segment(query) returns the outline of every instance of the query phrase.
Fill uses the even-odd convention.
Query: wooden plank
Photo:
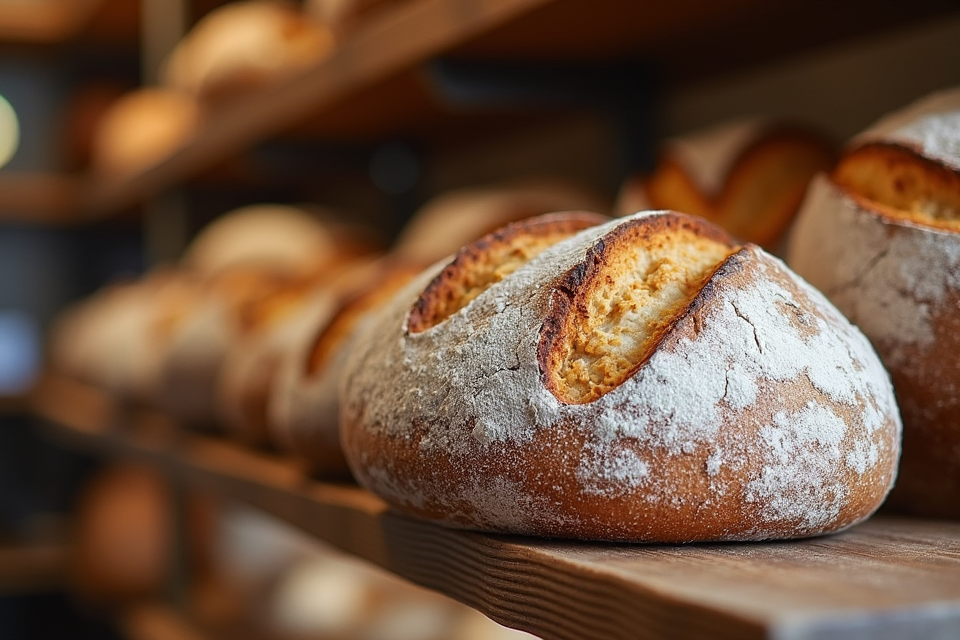
[[[697,545],[620,545],[520,538],[452,530],[402,516],[359,487],[320,482],[304,477],[293,463],[277,456],[248,450],[219,438],[182,432],[157,413],[89,399],[103,393],[64,380],[47,379],[34,398],[37,411],[50,420],[49,433],[64,442],[104,454],[148,461],[185,480],[245,501],[351,553],[375,563],[407,579],[448,594],[502,623],[551,639],[610,639],[773,638],[778,640],[932,638],[960,638],[960,522],[929,521],[882,515],[838,535],[791,542]],[[98,415],[80,416],[84,408]]]
[[[447,0],[410,0],[376,16],[353,33],[330,58],[301,74],[237,101],[206,120],[195,137],[169,156],[131,178],[121,180],[91,176],[82,198],[81,209],[90,214],[110,213],[133,205],[206,170],[255,143],[275,135],[312,115],[322,114],[322,110],[365,87],[374,85],[458,43],[545,3],[550,0],[474,0],[467,2],[451,2]]]
[[[119,625],[123,632],[124,636],[130,640],[205,640],[211,636],[202,632],[176,612],[161,604],[152,602],[145,602],[131,605],[119,615]]]
[[[55,543],[30,543],[28,544],[0,544],[0,595],[19,594],[62,588],[66,581],[68,552],[65,544]]]
[[[60,225],[81,222],[78,201],[81,190],[81,177],[72,175],[52,173],[2,170],[0,174],[0,221],[48,225]]]

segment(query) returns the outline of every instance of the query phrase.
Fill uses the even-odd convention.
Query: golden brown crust
[[[800,205],[810,179],[818,172],[829,170],[835,161],[834,145],[820,133],[809,128],[788,123],[763,124],[755,122],[751,133],[725,153],[686,150],[684,143],[679,150],[668,146],[662,153],[655,170],[651,175],[625,187],[622,197],[648,201],[645,208],[674,210],[707,218],[744,242],[753,242],[769,249],[774,249],[785,236]],[[691,165],[691,155],[708,157],[717,156],[708,168],[719,176],[717,185],[700,184]],[[735,130],[745,124],[735,123],[729,127]]]
[[[583,212],[564,212],[525,220],[505,226],[462,248],[451,263],[430,284],[418,299],[410,315],[408,326],[411,333],[418,333],[435,326],[464,307],[491,285],[501,280],[545,249],[585,228],[604,222],[608,219],[597,214]]]
[[[772,130],[744,150],[727,178],[724,191],[717,200],[718,214],[715,221],[737,237],[772,249],[785,235],[800,206],[809,183],[813,176],[832,167],[836,159],[833,144],[810,130],[784,126]]]
[[[846,189],[878,214],[896,220],[904,220],[954,231],[960,230],[960,173],[941,163],[919,155],[916,150],[899,144],[883,143],[864,144],[844,155],[831,175],[833,181]]]

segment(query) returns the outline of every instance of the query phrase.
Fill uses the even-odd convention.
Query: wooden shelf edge
[[[29,2],[0,0],[0,42],[9,42],[55,44],[69,40],[84,28],[104,0],[30,0]]]
[[[66,545],[61,543],[32,543],[17,545],[0,545],[0,595],[11,594],[19,594],[61,588],[66,583],[68,551]]]
[[[466,3],[441,0],[411,0],[379,15],[354,33],[332,56],[310,69],[243,98],[205,119],[196,136],[172,153],[139,173],[125,178],[91,178],[82,193],[80,208],[88,216],[95,217],[127,208],[178,184],[257,142],[265,139],[310,116],[321,117],[324,109],[358,91],[415,65],[460,42],[552,0],[476,0]]]
[[[414,582],[446,594],[505,624],[551,639],[598,638],[692,639],[697,638],[890,638],[921,631],[931,637],[960,635],[960,523],[914,520],[882,515],[839,535],[791,542],[673,546],[597,544],[500,536],[447,529],[399,515],[360,487],[319,482],[302,476],[294,464],[277,456],[251,451],[215,437],[183,432],[157,412],[122,406],[100,391],[67,380],[46,378],[32,398],[37,412],[48,421],[48,435],[72,447],[153,464],[179,480],[241,499],[329,543]]]
[[[81,213],[78,205],[84,182],[83,178],[68,174],[2,170],[0,174],[0,221],[46,225],[63,225],[81,222]]]

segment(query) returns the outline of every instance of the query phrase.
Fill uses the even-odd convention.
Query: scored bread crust
[[[341,381],[341,440],[353,473],[361,483],[406,513],[456,527],[521,534],[604,540],[663,542],[787,538],[836,531],[864,519],[879,506],[893,482],[899,450],[900,423],[889,379],[868,342],[822,296],[790,272],[781,262],[751,244],[735,251],[721,263],[676,318],[647,359],[625,381],[589,403],[565,403],[545,384],[541,348],[545,324],[559,313],[556,297],[563,281],[622,227],[656,225],[663,217],[682,219],[694,232],[709,233],[709,225],[672,212],[647,212],[593,227],[547,249],[438,324],[418,333],[410,331],[411,308],[445,265],[437,265],[405,288],[355,342]]]
[[[831,299],[872,341],[892,376],[904,422],[903,453],[898,481],[888,504],[900,510],[942,517],[960,517],[960,364],[954,356],[960,349],[960,238],[955,229],[960,208],[954,211],[954,221],[930,219],[884,205],[860,194],[856,186],[842,187],[832,177],[818,176],[804,204],[788,255],[792,267]],[[839,166],[860,154],[892,154],[897,162],[909,162],[918,185],[893,173],[874,175],[875,197],[896,197],[901,193],[932,193],[951,190],[954,198],[960,197],[957,185],[960,168],[960,89],[936,94],[886,118],[853,140]]]

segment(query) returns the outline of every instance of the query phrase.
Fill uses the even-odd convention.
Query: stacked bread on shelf
[[[100,175],[113,178],[126,176],[146,169],[177,151],[228,102],[240,100],[284,81],[330,57],[336,49],[342,24],[358,17],[354,5],[370,3],[348,1],[326,11],[309,10],[290,0],[240,0],[218,6],[205,15],[189,30],[169,55],[163,66],[158,85],[134,90],[119,97],[99,116],[93,132],[91,166]]]
[[[790,264],[831,299],[871,339],[892,376],[904,421],[903,452],[900,474],[889,504],[899,509],[927,515],[960,518],[960,364],[955,356],[960,348],[960,150],[960,88],[935,93],[878,121],[848,143],[834,171],[818,176],[803,205],[789,251]]]
[[[177,269],[109,290],[66,314],[52,344],[58,367],[122,395],[154,402],[184,422],[214,424],[244,442],[281,449],[318,475],[351,476],[403,512],[450,526],[501,532],[604,540],[681,541],[787,538],[839,531],[873,514],[897,482],[891,505],[924,513],[958,517],[960,470],[955,426],[957,372],[946,354],[957,344],[956,220],[960,207],[958,91],[937,94],[882,121],[848,143],[836,164],[817,174],[791,235],[789,267],[758,246],[704,218],[663,209],[611,218],[584,210],[603,210],[603,202],[576,188],[523,184],[446,193],[423,206],[388,252],[345,252],[330,227],[286,211],[288,223],[259,223],[249,210],[226,217],[200,234]],[[774,211],[778,228],[790,219],[798,186],[829,152],[805,142],[799,160],[751,170],[762,182],[748,198],[759,211]],[[772,223],[749,216],[762,234]],[[901,408],[906,425],[901,466]],[[788,147],[779,137],[773,156]]]

